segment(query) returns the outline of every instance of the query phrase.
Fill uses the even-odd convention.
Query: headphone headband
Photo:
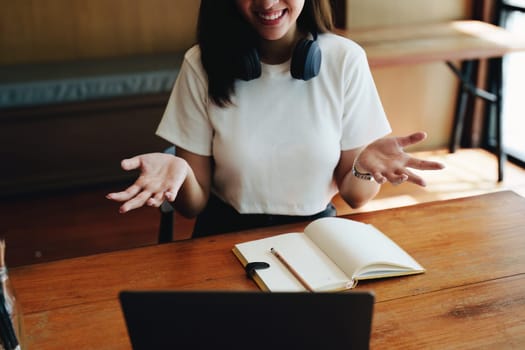
[[[303,39],[299,40],[294,49],[292,55],[290,72],[293,78],[307,81],[317,76],[320,70],[322,57],[320,48],[317,42],[318,32],[311,32],[313,40],[307,39]],[[257,49],[251,48],[244,56],[241,60],[241,71],[239,74],[239,78],[246,81],[252,80],[260,77],[261,73],[261,69],[260,58]]]

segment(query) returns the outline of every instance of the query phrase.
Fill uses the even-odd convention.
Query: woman
[[[337,192],[353,209],[362,206],[376,195],[381,185],[387,181],[397,184],[407,181],[424,186],[424,180],[408,168],[424,170],[441,169],[442,164],[413,158],[403,151],[403,147],[422,141],[427,136],[421,131],[405,137],[385,137],[391,130],[377,93],[364,52],[355,42],[331,33],[332,21],[329,0],[202,0],[198,19],[198,43],[187,52],[157,134],[176,145],[177,156],[158,153],[141,155],[122,161],[123,170],[140,169],[141,174],[134,184],[122,192],[108,194],[108,198],[123,203],[119,211],[124,212],[146,205],[157,207],[165,200],[172,201],[179,212],[188,217],[198,216],[193,236],[198,236],[333,215],[335,211],[329,202]]]

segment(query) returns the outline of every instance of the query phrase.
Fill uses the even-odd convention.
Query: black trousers
[[[323,217],[336,216],[336,210],[332,203],[328,204],[325,210],[313,215],[307,216],[271,215],[267,214],[242,214],[238,212],[232,207],[213,195],[211,195],[207,205],[197,218],[192,237],[200,237],[229,232],[245,230],[253,228],[266,227],[276,225],[280,225],[304,221],[311,221]]]

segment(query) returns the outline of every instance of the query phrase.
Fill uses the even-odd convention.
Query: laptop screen
[[[122,291],[119,296],[129,335],[134,350],[153,349],[328,349],[368,349],[371,329],[374,299],[372,292],[353,291],[342,293],[313,293],[198,291]]]

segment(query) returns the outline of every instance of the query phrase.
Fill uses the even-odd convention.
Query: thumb
[[[407,136],[401,137],[398,138],[398,143],[402,148],[415,144],[424,140],[427,138],[427,134],[424,132],[417,132]]]
[[[139,156],[138,156],[131,158],[122,160],[121,163],[121,165],[122,169],[127,170],[131,170],[139,168],[141,164],[141,161]]]

